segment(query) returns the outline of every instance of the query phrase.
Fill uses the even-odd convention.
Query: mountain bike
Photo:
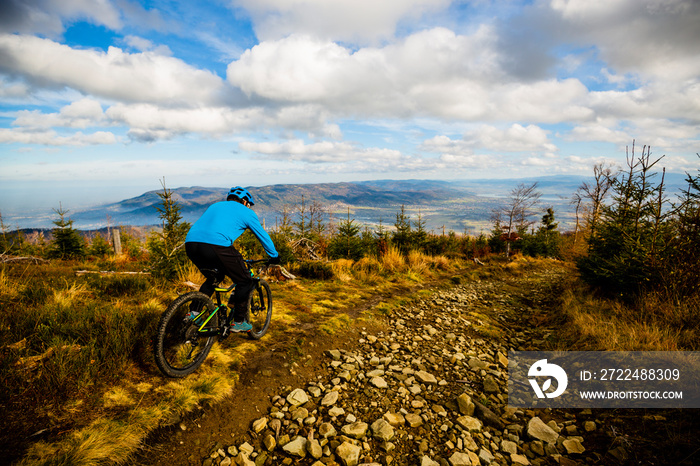
[[[233,313],[222,298],[235,289],[235,283],[226,288],[220,287],[217,282],[215,290],[215,303],[210,297],[198,291],[188,292],[177,297],[163,313],[157,328],[157,336],[155,344],[155,360],[160,370],[168,377],[184,377],[195,371],[203,363],[216,339],[222,339],[228,336]],[[268,331],[272,314],[272,297],[269,284],[255,274],[255,265],[270,262],[266,259],[261,260],[245,260],[246,265],[256,283],[249,296],[246,311],[245,321],[252,325],[252,329],[247,332],[249,339],[258,340]],[[216,276],[215,271],[202,271],[205,275],[209,272]]]

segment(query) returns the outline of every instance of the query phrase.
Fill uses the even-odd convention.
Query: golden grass
[[[342,282],[348,282],[353,279],[352,268],[354,261],[350,259],[339,259],[332,262],[331,265],[332,271],[333,269],[334,276]]]
[[[13,298],[19,295],[19,291],[24,287],[18,283],[18,281],[8,277],[4,269],[0,270],[0,296],[3,296],[7,298]]]
[[[399,272],[404,270],[406,262],[403,255],[399,250],[399,249],[391,245],[388,250],[385,254],[381,256],[381,264],[384,269],[390,272]]]
[[[71,286],[65,289],[55,290],[52,292],[51,301],[61,309],[69,309],[79,304],[81,300],[88,296],[89,292],[85,283],[73,283]]]
[[[107,391],[103,396],[104,407],[108,408],[115,407],[124,407],[133,406],[135,403],[130,394],[128,389],[124,387],[117,386]]]
[[[188,261],[183,267],[178,270],[178,274],[177,281],[182,282],[189,282],[197,284],[201,284],[205,281],[205,277],[201,273],[197,267],[193,263]]]
[[[162,312],[168,306],[162,303],[160,299],[156,298],[151,298],[141,304],[141,311],[147,312]]]
[[[621,351],[669,351],[698,349],[698,329],[683,330],[673,319],[663,315],[663,303],[657,302],[650,295],[641,307],[646,309],[633,308],[623,303],[593,296],[577,282],[572,282],[564,292],[562,299],[562,308],[566,320],[559,344],[563,349]]]
[[[408,266],[411,272],[417,274],[421,274],[427,270],[430,266],[431,261],[429,257],[419,251],[413,250],[409,252],[407,258]]]

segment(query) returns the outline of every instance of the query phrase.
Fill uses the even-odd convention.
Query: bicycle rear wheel
[[[155,359],[159,368],[167,377],[183,377],[193,372],[203,363],[216,339],[214,332],[218,332],[218,314],[211,299],[201,292],[190,292],[180,296],[172,302],[163,314],[159,322],[155,347]],[[199,329],[212,332],[208,335],[202,335]]]
[[[250,294],[247,307],[248,317],[248,322],[252,325],[252,329],[248,333],[249,338],[256,340],[261,338],[267,331],[270,324],[272,313],[272,296],[269,284],[264,280],[261,279],[254,290]]]

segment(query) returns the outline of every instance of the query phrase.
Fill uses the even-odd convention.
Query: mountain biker
[[[247,268],[242,256],[232,244],[246,229],[250,229],[262,245],[272,264],[279,264],[279,255],[270,237],[263,228],[258,217],[251,208],[255,204],[252,195],[244,188],[238,186],[230,189],[226,200],[212,204],[192,226],[185,239],[186,255],[207,278],[198,291],[210,296],[214,293],[216,284],[228,276],[236,285],[235,291],[229,299],[229,305],[233,310],[233,322],[229,329],[234,332],[246,332],[252,329],[251,323],[245,322],[247,301],[250,293],[255,286],[255,282]]]

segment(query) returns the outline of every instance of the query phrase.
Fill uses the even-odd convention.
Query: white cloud
[[[3,58],[0,69],[24,76],[29,81],[51,86],[66,86],[87,94],[108,98],[127,101],[162,102],[170,105],[180,103],[200,104],[217,100],[224,84],[214,73],[196,69],[178,59],[151,52],[129,54],[116,47],[110,47],[106,53],[94,50],[78,50],[49,40],[31,36],[9,35],[0,35],[0,54]]]
[[[105,114],[112,124],[124,125],[130,128],[130,136],[136,140],[150,142],[160,139],[169,139],[180,134],[192,133],[216,137],[244,132],[259,131],[303,131],[314,137],[329,137],[337,140],[343,135],[338,125],[327,122],[323,110],[311,105],[304,105],[276,108],[248,107],[238,109],[225,107],[167,108],[152,104],[116,104],[106,109]]]
[[[50,36],[57,36],[64,32],[63,21],[86,20],[94,24],[103,25],[112,29],[120,29],[122,25],[120,11],[108,0],[4,0],[0,10],[0,31],[4,31],[16,33],[38,33]]]
[[[552,80],[530,83],[509,82],[500,68],[501,57],[494,48],[493,30],[481,28],[471,36],[461,36],[442,27],[415,33],[398,43],[380,48],[365,48],[354,51],[334,43],[297,35],[273,42],[264,42],[245,52],[239,60],[230,64],[227,71],[228,81],[243,90],[247,95],[286,103],[312,102],[323,106],[331,112],[344,116],[408,118],[424,116],[448,119],[475,120],[524,120],[547,122],[590,119],[593,112],[585,106],[588,89],[576,79]]]
[[[425,13],[442,10],[450,5],[450,0],[317,0],[232,0],[233,5],[247,10],[253,20],[257,36],[264,41],[277,40],[290,35],[301,33],[324,39],[365,43],[388,38],[394,34],[399,21],[410,18],[415,20]]]
[[[0,128],[0,143],[7,143],[34,144],[50,146],[77,146],[94,145],[113,144],[117,142],[116,136],[112,132],[99,131],[89,134],[84,134],[81,132],[77,132],[68,136],[61,136],[56,131],[50,130],[19,130]]]
[[[244,141],[237,144],[240,150],[257,154],[265,157],[279,160],[296,161],[315,163],[325,163],[360,162],[378,164],[396,163],[400,162],[405,158],[400,151],[382,148],[362,148],[347,142],[341,142],[325,141],[308,144],[300,139],[281,142],[262,142]]]
[[[531,152],[552,153],[557,151],[557,147],[549,141],[547,132],[538,126],[532,125],[525,127],[519,124],[514,124],[507,128],[502,128],[486,125],[467,131],[461,140],[455,140],[443,135],[436,136],[423,142],[420,146],[422,150],[433,152],[459,154],[469,157],[476,150],[484,150],[496,152]]]
[[[38,111],[20,111],[12,125],[27,128],[41,128],[62,127],[85,128],[102,124],[104,116],[100,103],[92,99],[86,98],[74,102],[64,107],[57,113],[44,114]]]
[[[19,98],[26,97],[29,93],[29,87],[26,83],[18,82],[8,81],[3,77],[0,76],[0,98]]]
[[[589,142],[598,141],[609,142],[617,145],[630,143],[631,138],[628,132],[616,129],[614,121],[606,123],[594,123],[577,126],[572,129],[566,138],[573,141],[584,141]]]
[[[600,51],[604,60],[617,72],[640,72],[675,81],[697,77],[700,72],[700,3],[695,0],[550,0],[551,10],[559,15],[563,23],[559,26],[571,40],[595,44]]]
[[[508,128],[502,129],[491,126],[483,126],[476,130],[469,133],[464,136],[465,141],[474,146],[493,151],[516,152],[538,151],[551,152],[557,152],[557,147],[549,141],[547,131],[535,125],[529,125],[525,127],[519,124],[514,124]]]
[[[453,174],[458,171],[464,169],[494,169],[503,166],[503,161],[497,157],[486,155],[481,155],[477,154],[473,155],[454,154],[450,153],[445,153],[440,156],[440,160],[442,164],[442,168],[447,168],[452,171]]]

